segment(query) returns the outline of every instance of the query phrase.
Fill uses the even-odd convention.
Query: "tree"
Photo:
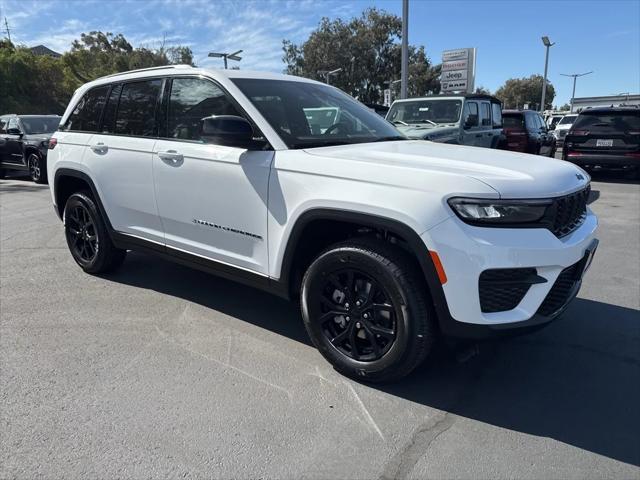
[[[10,112],[24,114],[31,113],[35,114],[62,113],[76,88],[82,84],[101,76],[133,69],[179,63],[193,64],[193,56],[189,47],[180,46],[166,47],[163,41],[159,48],[133,47],[123,35],[94,31],[83,35],[72,43],[71,50],[59,58],[32,54],[30,49],[23,46],[17,46],[6,39],[0,41],[0,113]]]
[[[399,42],[401,33],[401,18],[375,8],[364,10],[361,16],[346,22],[341,19],[332,20],[323,18],[307,40],[300,45],[295,44],[288,40],[283,40],[283,61],[286,65],[286,73],[302,76],[325,82],[325,72],[339,68],[343,68],[341,72],[331,77],[331,83],[348,92],[364,102],[376,103],[382,100],[383,90],[400,78],[401,62],[401,47]],[[423,47],[409,46],[409,94],[413,96],[439,92],[439,67],[432,67]]]
[[[475,90],[475,94],[491,95],[491,91],[483,86],[478,86]]]
[[[502,102],[505,108],[520,108],[527,103],[532,106],[538,106],[541,100],[543,80],[542,75],[531,75],[529,78],[510,79],[494,93]],[[545,109],[551,108],[553,100],[555,96],[555,89],[548,80],[545,99],[546,104]]]
[[[570,109],[570,105],[566,103],[565,104],[561,106],[559,110],[562,111],[569,111]]]

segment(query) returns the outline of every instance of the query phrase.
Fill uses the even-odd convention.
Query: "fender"
[[[110,221],[94,183],[89,175],[79,170],[67,168],[61,168],[56,170],[53,183],[54,193],[56,200],[55,210],[61,220],[62,219],[64,208],[64,206],[58,205],[57,199],[58,195],[58,188],[61,177],[72,177],[80,179],[87,183],[95,200],[97,205],[111,235],[113,231]]]
[[[281,275],[278,283],[281,288],[288,288],[290,284],[295,252],[305,227],[311,222],[317,220],[328,220],[359,224],[375,228],[387,230],[403,238],[407,241],[410,250],[417,260],[428,286],[430,296],[434,306],[442,332],[449,329],[445,328],[453,320],[449,311],[442,286],[428,249],[418,233],[406,224],[390,218],[352,211],[336,209],[310,209],[299,216],[288,238],[280,271]]]

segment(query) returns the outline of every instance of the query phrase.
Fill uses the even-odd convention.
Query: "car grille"
[[[555,199],[554,203],[548,210],[548,221],[551,231],[559,238],[564,237],[579,227],[585,221],[587,203],[590,193],[590,185],[576,193]]]
[[[545,280],[537,276],[537,272],[535,268],[512,268],[510,269],[492,269],[483,271],[480,276],[479,281],[479,291],[481,311],[485,313],[492,313],[512,310],[520,303],[533,283],[539,283]]]
[[[538,310],[537,313],[543,316],[552,316],[563,308],[571,299],[576,287],[579,282],[579,270],[581,267],[581,261],[575,264],[562,270],[556,281]]]

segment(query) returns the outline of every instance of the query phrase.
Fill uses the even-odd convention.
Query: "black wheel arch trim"
[[[417,260],[428,287],[428,293],[435,309],[441,331],[445,333],[451,331],[450,324],[454,322],[459,324],[451,317],[441,283],[427,247],[417,232],[406,224],[397,220],[372,214],[340,209],[317,208],[305,211],[297,219],[287,240],[280,272],[279,288],[285,288],[287,297],[291,297],[291,283],[295,259],[294,255],[303,233],[307,225],[316,220],[329,220],[350,223],[360,224],[364,226],[386,230],[401,237],[407,241],[410,251]]]
[[[63,177],[71,177],[83,180],[90,188],[93,198],[97,205],[111,236],[114,231],[110,222],[110,221],[94,183],[90,176],[84,172],[75,169],[61,168],[56,171],[54,178],[54,190],[56,201],[55,210],[61,220],[63,215],[64,205],[58,205],[58,196],[60,181]]]

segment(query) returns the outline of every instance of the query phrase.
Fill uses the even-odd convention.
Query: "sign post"
[[[475,85],[476,48],[465,48],[460,49],[444,51],[442,55],[441,92],[445,93],[454,92],[460,92],[473,93]]]

